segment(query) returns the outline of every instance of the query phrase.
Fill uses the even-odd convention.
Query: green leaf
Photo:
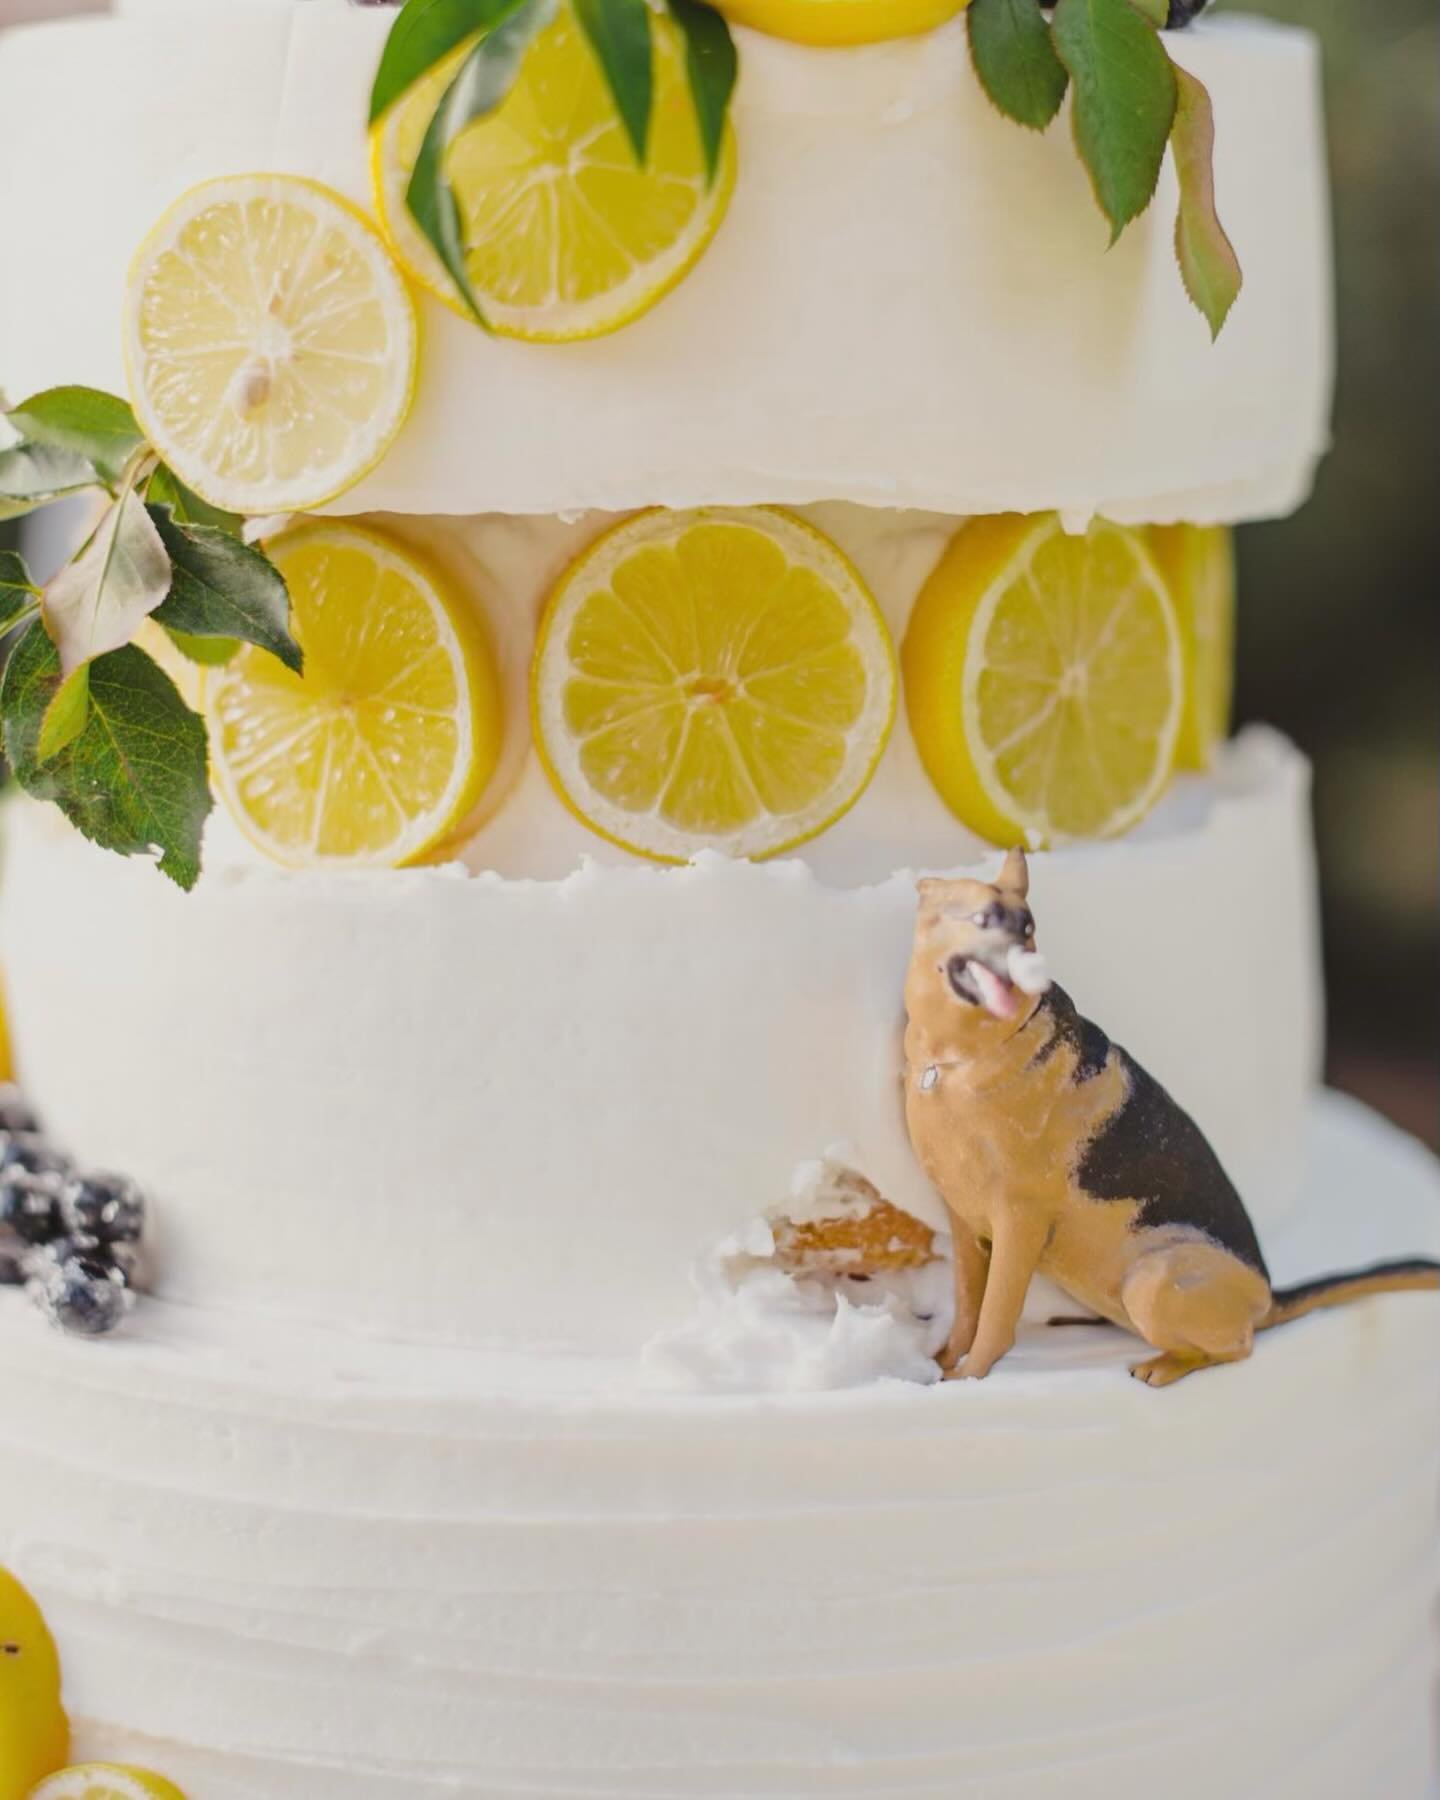
[[[1174,68],[1179,98],[1170,139],[1181,193],[1175,233],[1176,254],[1187,295],[1209,323],[1212,339],[1218,336],[1244,280],[1236,253],[1219,220],[1215,203],[1213,158],[1214,136],[1213,110],[1208,92],[1199,80],[1178,65]]]
[[[653,103],[653,50],[650,13],[646,0],[571,0],[573,11],[595,53],[639,165],[645,165]]]
[[[171,562],[153,520],[131,486],[123,488],[82,550],[47,586],[41,603],[45,625],[59,652],[62,668],[67,676],[84,663],[128,643],[143,619],[160,606],[171,586]]]
[[[461,43],[492,24],[509,9],[486,0],[407,0],[391,27],[372,88],[369,121],[372,125],[419,79]]]
[[[140,650],[128,646],[98,659],[89,669],[90,711],[82,733],[43,766],[36,755],[41,725],[62,681],[58,654],[38,623],[27,630],[9,659],[0,693],[5,752],[20,784],[35,797],[56,803],[84,835],[103,847],[131,856],[158,851],[160,870],[186,890],[198,880],[203,827],[213,804],[208,787],[204,723],[186,707],[173,683]]]
[[[1059,0],[1052,23],[1053,43],[1074,84],[1072,120],[1077,146],[1091,178],[1098,204],[1112,226],[1112,243],[1128,223],[1145,211],[1154,192],[1176,107],[1176,85],[1172,66],[1153,24],[1127,0]]]
[[[22,442],[0,451],[0,520],[22,516],[60,499],[99,485],[98,473],[86,460],[66,451]]]
[[[89,712],[89,665],[83,665],[61,682],[49,704],[42,719],[35,752],[37,762],[42,764],[49,762],[80,735],[86,724]]]
[[[486,323],[469,281],[458,205],[445,171],[447,148],[468,125],[498,108],[513,84],[531,40],[554,18],[557,0],[511,0],[502,18],[467,56],[441,102],[423,140],[407,192],[407,206],[425,237],[432,245],[477,322]]]
[[[122,399],[88,387],[65,386],[38,393],[8,413],[10,423],[26,442],[70,453],[86,460],[106,481],[119,481],[132,454],[145,442],[130,406]]]
[[[669,14],[685,40],[687,78],[699,128],[709,182],[713,183],[718,171],[727,117],[738,73],[737,54],[727,21],[716,9],[697,0],[668,0]]]
[[[28,569],[22,557],[15,551],[0,549],[0,635],[10,631],[27,612],[38,610],[41,592],[31,581]]]
[[[212,526],[236,537],[240,537],[245,522],[243,516],[214,507],[181,482],[166,465],[162,464],[155,469],[148,483],[145,496],[148,503],[168,508],[177,523]]]
[[[169,593],[155,612],[156,621],[168,630],[193,639],[243,640],[269,652],[297,674],[302,670],[302,653],[290,631],[290,600],[284,580],[266,556],[218,528],[177,523],[167,509],[153,505],[148,510],[173,570]]]
[[[188,660],[200,666],[222,666],[232,660],[242,647],[239,640],[220,637],[195,637],[168,627],[167,634],[177,650]]]
[[[1059,112],[1070,76],[1055,50],[1050,28],[1040,10],[1039,0],[973,0],[966,13],[971,56],[978,78],[987,96],[1003,115],[1028,128],[1042,131]]]
[[[1169,0],[1131,0],[1132,4],[1159,29],[1164,29],[1167,23],[1169,8]]]

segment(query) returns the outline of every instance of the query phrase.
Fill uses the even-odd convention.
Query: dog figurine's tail
[[[1267,1330],[1322,1309],[1338,1306],[1377,1293],[1440,1289],[1440,1263],[1419,1257],[1378,1263],[1355,1271],[1324,1276],[1273,1291],[1270,1310],[1260,1322],[1259,1329]]]

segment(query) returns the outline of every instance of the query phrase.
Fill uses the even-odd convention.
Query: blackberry
[[[11,1131],[0,1129],[0,1180],[12,1170],[42,1175],[64,1176],[70,1170],[68,1159],[50,1147],[40,1135],[34,1132]]]
[[[1209,5],[1209,0],[1169,0],[1166,26],[1166,30],[1179,30],[1190,24]]]
[[[95,1173],[74,1175],[61,1187],[59,1200],[61,1219],[65,1230],[73,1236],[91,1238],[106,1246],[138,1244],[143,1235],[145,1220],[145,1200],[137,1184],[125,1177]]]
[[[62,1232],[59,1206],[60,1183],[54,1175],[33,1173],[21,1168],[11,1168],[0,1177],[0,1244],[9,1243],[27,1248],[39,1246],[53,1241]]]
[[[17,1166],[0,1173],[0,1286],[22,1285],[26,1278],[25,1265],[27,1257],[34,1249],[58,1236],[61,1229],[58,1202],[59,1179],[51,1174],[34,1174]]]
[[[39,1307],[54,1326],[70,1335],[96,1337],[112,1332],[121,1324],[131,1303],[123,1278],[114,1263],[97,1250],[82,1250],[73,1245],[49,1247],[40,1270],[32,1269],[31,1290]],[[70,1253],[57,1254],[62,1249]]]

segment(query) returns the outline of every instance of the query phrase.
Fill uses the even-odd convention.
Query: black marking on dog
[[[980,1001],[978,988],[969,974],[970,958],[958,953],[950,957],[946,965],[946,976],[952,990],[956,996],[969,1003],[978,1005]]]
[[[1082,1150],[1075,1173],[1078,1185],[1094,1199],[1139,1202],[1135,1229],[1174,1226],[1198,1230],[1268,1279],[1268,1273],[1252,1222],[1242,1200],[1201,1129],[1154,1079],[1118,1045],[1115,1050],[1126,1076],[1126,1097]]]
[[[1102,1073],[1107,1063],[1112,1046],[1107,1034],[1097,1025],[1081,1016],[1067,992],[1053,983],[1040,999],[1030,1021],[1048,1023],[1051,1033],[1031,1059],[1030,1068],[1041,1067],[1063,1047],[1073,1050],[1076,1060],[1073,1080],[1078,1084],[1090,1081]]]
[[[1011,907],[997,901],[987,905],[978,913],[973,916],[975,923],[984,929],[1003,930],[1020,940],[1028,938],[1034,934],[1034,918],[1027,906]]]

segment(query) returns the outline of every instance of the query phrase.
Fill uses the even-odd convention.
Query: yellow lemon
[[[716,0],[719,8],[731,21],[788,40],[819,46],[849,46],[926,33],[962,11],[968,0]]]
[[[1233,695],[1236,588],[1232,533],[1227,527],[1180,525],[1153,528],[1149,536],[1155,558],[1169,585],[1179,621],[1186,666],[1186,694],[1176,754],[1177,768],[1201,771],[1211,767],[1216,751],[1229,734]]]
[[[165,1778],[148,1771],[127,1766],[103,1764],[86,1764],[71,1767],[53,1775],[34,1790],[29,1800],[186,1800],[180,1790]]]
[[[1084,535],[1067,535],[1055,515],[1009,515],[973,519],[957,532],[916,602],[902,650],[907,708],[917,748],[937,789],[963,823],[995,844],[1045,846],[1064,839],[1102,837],[1124,832],[1154,804],[1171,776],[1184,698],[1183,656],[1179,626],[1170,594],[1141,533],[1099,521]]]
[[[629,850],[662,861],[685,861],[704,848],[751,859],[775,855],[819,833],[854,804],[874,773],[893,722],[896,684],[893,645],[873,599],[849,561],[817,530],[778,509],[707,509],[644,512],[607,532],[567,570],[546,605],[532,672],[532,716],[540,756],[562,800],[590,829]]]
[[[0,1568],[0,1800],[25,1800],[37,1782],[64,1764],[69,1754],[69,1728],[61,1703],[61,1673],[54,1643],[34,1601],[13,1577]]]
[[[402,425],[414,394],[419,330],[408,287],[374,227],[348,202],[317,183],[286,175],[248,175],[210,181],[190,190],[163,216],[138,251],[128,279],[123,325],[125,355],[133,407],[147,438],[179,477],[212,505],[249,516],[312,509],[353,485],[382,459]]]
[[[640,168],[589,43],[567,7],[529,48],[513,89],[495,113],[471,125],[449,150],[446,170],[460,205],[469,279],[489,325],[499,333],[543,342],[582,339],[613,331],[649,309],[690,271],[720,224],[733,189],[736,151],[728,126],[715,181],[709,182],[685,72],[683,42],[668,18],[654,18],[654,107],[646,164]],[[465,310],[449,277],[408,211],[404,198],[429,123],[467,45],[415,84],[373,128],[371,158],[376,211],[397,256],[415,279],[458,310]]]
[[[0,975],[0,1082],[11,1082],[14,1077],[14,1069],[5,1010],[3,975]]]
[[[270,857],[289,866],[395,866],[420,860],[471,810],[496,766],[501,740],[501,702],[493,660],[479,624],[437,571],[410,549],[367,527],[318,520],[282,534],[265,547],[290,589],[295,634],[305,654],[304,675],[298,677],[265,652],[246,646],[229,662],[205,673],[204,692],[213,772],[221,795],[246,834]]]

